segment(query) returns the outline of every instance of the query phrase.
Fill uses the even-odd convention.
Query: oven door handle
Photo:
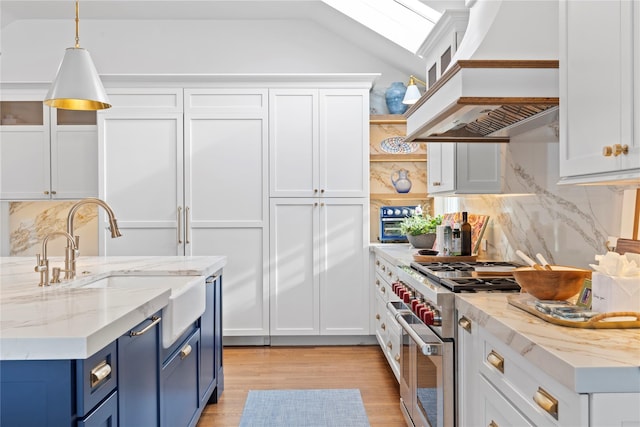
[[[442,354],[443,347],[442,344],[430,343],[426,343],[415,331],[404,318],[400,312],[394,316],[403,329],[413,340],[416,344],[422,354],[426,356],[431,356],[438,355]]]

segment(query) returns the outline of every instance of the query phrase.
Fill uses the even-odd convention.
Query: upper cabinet
[[[640,177],[640,66],[640,3],[629,1],[597,1],[581,2],[562,0],[560,4],[560,60],[561,64],[560,85],[561,96],[560,109],[560,169],[561,183],[590,183],[637,182]]]
[[[427,160],[428,174],[428,195],[458,194],[487,194],[500,193],[502,189],[502,175],[505,144],[497,143],[429,143]]]
[[[368,89],[270,89],[269,97],[270,185],[270,197],[367,197],[369,189],[368,162],[368,117]]]
[[[0,105],[0,115],[2,119],[0,129],[0,200],[30,200],[77,199],[98,195],[97,133],[96,120],[97,115],[95,111],[74,111],[49,108],[42,103],[45,93],[38,91],[15,92],[11,90],[5,90]]]

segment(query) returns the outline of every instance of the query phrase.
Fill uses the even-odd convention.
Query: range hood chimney
[[[468,27],[449,67],[415,104],[405,114],[407,121],[407,133],[406,142],[509,142],[510,136],[557,121],[559,100],[558,45],[558,5],[556,0],[513,1],[505,0],[477,0],[470,9]]]

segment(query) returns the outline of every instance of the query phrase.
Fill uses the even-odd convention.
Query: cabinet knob
[[[313,191],[314,193],[318,193],[318,189],[314,189]]]
[[[381,290],[383,294],[386,293],[386,287],[382,287]]]
[[[375,318],[377,319],[375,320],[380,320],[380,315],[378,314],[376,314]]]
[[[604,146],[603,149],[603,156],[608,157],[612,156],[616,157],[622,154],[627,155],[629,151],[629,148],[627,144],[624,145],[620,144],[615,144],[612,146]]]
[[[381,329],[384,330],[386,330],[386,324],[384,323],[381,324]]]
[[[377,267],[378,266],[380,265],[380,261],[378,260],[377,259],[375,263]]]
[[[52,190],[51,193],[52,195],[56,195],[58,193],[54,190]]]
[[[499,427],[499,425],[493,420],[492,419],[488,426],[489,427]]]
[[[441,186],[441,182],[436,182],[438,181],[434,182],[433,181],[432,186]]]
[[[396,362],[399,362],[400,360],[400,355],[398,354],[396,354],[395,358],[394,358]]]
[[[49,195],[50,194],[49,191],[44,191],[45,196],[46,195]]]
[[[321,189],[320,192],[323,193],[326,191],[323,189]]]
[[[386,271],[386,266],[384,265],[381,267],[382,271]]]
[[[391,341],[388,341],[387,345],[386,345],[389,350],[393,350],[393,346]]]

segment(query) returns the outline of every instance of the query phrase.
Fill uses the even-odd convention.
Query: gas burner
[[[520,287],[514,279],[510,277],[494,277],[490,278],[446,278],[441,280],[440,284],[455,292],[496,291],[519,291]]]

